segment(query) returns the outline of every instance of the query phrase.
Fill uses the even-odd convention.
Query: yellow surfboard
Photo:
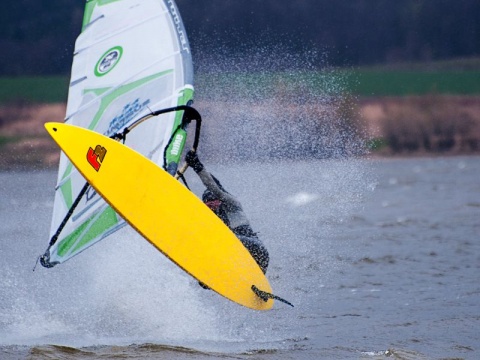
[[[144,156],[116,141],[95,132],[76,126],[58,123],[45,123],[48,132],[87,181],[127,222],[160,251],[188,273],[221,295],[248,308],[259,310],[269,310],[273,305],[273,300],[259,297],[251,288],[269,293],[273,292],[267,279],[251,255],[233,233],[202,201],[165,171]]]

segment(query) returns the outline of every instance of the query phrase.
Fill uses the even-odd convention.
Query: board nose
[[[56,133],[58,132],[59,127],[60,123],[50,122],[46,123],[45,122],[44,126],[48,133],[54,138]]]

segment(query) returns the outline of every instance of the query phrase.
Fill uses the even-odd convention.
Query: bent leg
[[[265,274],[268,267],[269,261],[269,254],[266,248],[263,244],[261,240],[256,237],[237,236],[242,243],[247,249]]]

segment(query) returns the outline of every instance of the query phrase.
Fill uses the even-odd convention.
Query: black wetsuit
[[[256,261],[264,273],[266,272],[269,261],[268,251],[251,227],[250,223],[244,212],[241,204],[236,198],[226,191],[217,183],[209,172],[204,169],[198,172],[198,174],[204,185],[217,199],[221,200],[222,203],[219,216],[234,233],[248,250]]]

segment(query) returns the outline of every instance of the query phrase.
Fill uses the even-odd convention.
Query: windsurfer
[[[206,188],[202,196],[202,201],[226,224],[239,239],[251,254],[264,273],[266,272],[269,261],[269,256],[268,251],[251,227],[250,223],[243,210],[241,203],[232,195],[224,189],[218,179],[208,172],[200,161],[195,151],[191,150],[186,155],[185,159],[187,163],[197,174]]]

